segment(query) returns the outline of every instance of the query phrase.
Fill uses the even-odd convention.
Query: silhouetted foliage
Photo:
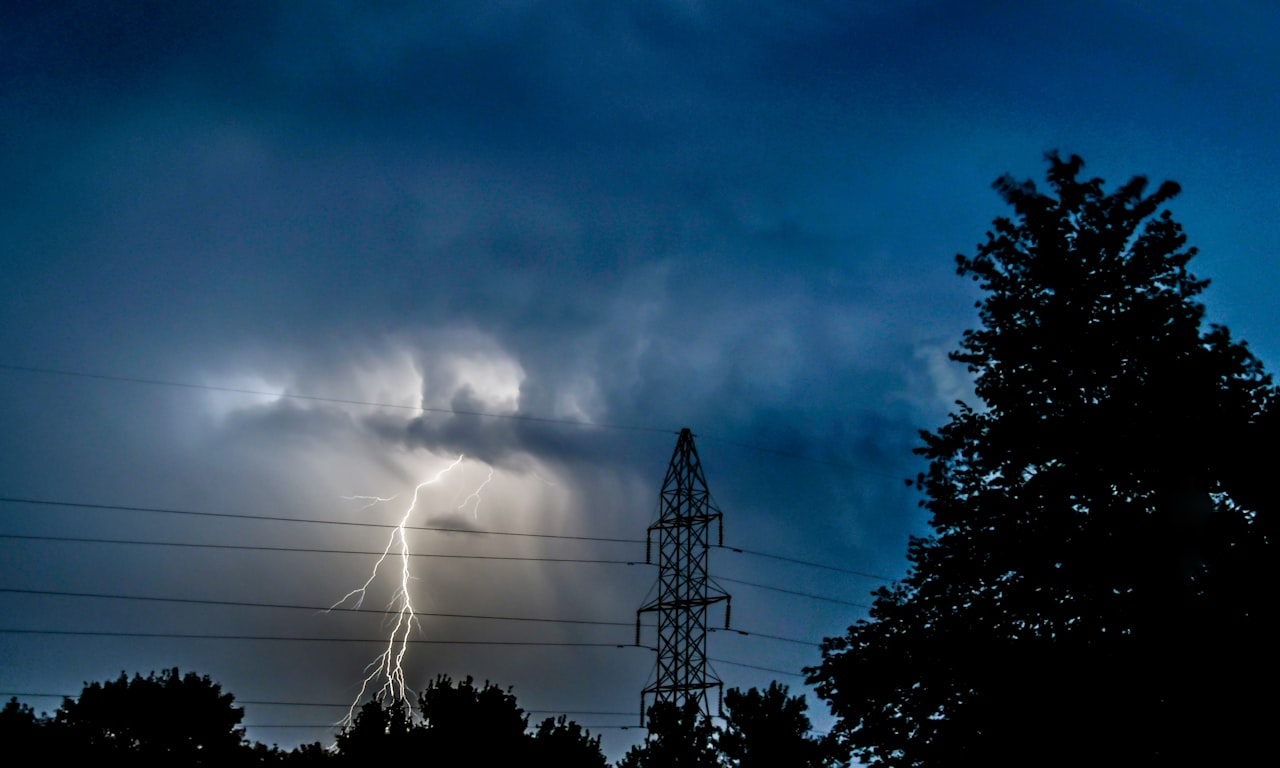
[[[695,701],[690,700],[683,708],[663,701],[655,704],[648,711],[648,737],[643,743],[632,747],[618,764],[618,768],[716,768],[720,765],[719,754],[716,743],[717,730],[708,718],[704,717]]]
[[[233,705],[234,697],[221,692],[220,686],[208,677],[189,672],[183,675],[176,668],[144,677],[136,674],[131,680],[123,673],[115,681],[87,683],[78,698],[65,698],[54,719],[59,753],[72,758],[100,760],[124,760],[131,764],[200,765],[225,765],[244,758],[244,731],[239,726],[243,712]]]
[[[558,718],[547,718],[539,724],[533,735],[529,755],[532,765],[548,765],[560,768],[605,768],[607,761],[601,749],[599,735],[593,737],[578,724],[562,715]]]
[[[285,766],[289,768],[303,768],[328,764],[338,759],[336,753],[323,747],[319,742],[303,744],[287,752],[274,745],[270,747],[260,743],[255,742],[247,747],[242,757],[236,764],[245,765]]]
[[[528,730],[528,719],[510,690],[488,683],[478,687],[470,676],[456,683],[447,676],[439,676],[419,695],[417,716],[399,704],[386,708],[374,700],[363,705],[352,723],[337,736],[336,750],[341,760],[359,765],[406,759],[444,765],[514,765],[536,756],[535,764],[550,764],[572,768],[602,768],[606,764],[598,737],[593,737],[567,718],[545,720],[532,735]]]
[[[834,764],[837,760],[834,744],[808,736],[811,724],[806,714],[807,704],[803,696],[788,697],[788,687],[773,682],[763,693],[754,687],[745,693],[736,688],[726,691],[724,699],[726,727],[717,742],[728,764],[734,768],[815,768]]]
[[[176,669],[144,678],[136,674],[132,681],[123,674],[117,681],[87,684],[77,699],[67,698],[54,717],[35,714],[31,707],[12,698],[0,712],[0,739],[12,754],[38,755],[57,764],[80,760],[119,760],[128,765],[161,766],[222,766],[257,765],[314,766],[334,759],[334,754],[316,742],[285,752],[277,747],[245,742],[239,728],[240,710],[232,706],[233,696],[221,693],[219,684],[191,673],[181,677]]]
[[[42,749],[46,744],[49,720],[46,716],[38,716],[30,706],[19,702],[16,698],[11,698],[0,711],[0,744],[4,744],[11,754],[21,748],[37,754],[43,754]]]
[[[279,764],[291,768],[302,768],[323,765],[337,758],[336,752],[325,748],[320,742],[314,742],[303,744],[288,752],[280,753]]]
[[[418,745],[413,733],[412,713],[400,702],[384,708],[376,699],[365,703],[356,714],[352,723],[338,734],[336,740],[336,751],[347,762],[363,764],[411,758]]]
[[[423,721],[421,747],[432,759],[449,763],[478,762],[488,765],[510,764],[524,756],[528,749],[527,718],[510,691],[488,683],[478,689],[470,676],[455,684],[448,676],[439,676],[419,696],[420,711]]]
[[[1262,489],[1263,467],[1276,433],[1271,382],[1256,359],[1221,326],[1202,330],[1203,307],[1194,299],[1206,286],[1186,269],[1194,252],[1164,205],[1179,189],[1167,182],[1151,195],[1141,177],[1107,195],[1099,179],[1080,180],[1080,158],[1049,155],[1048,191],[1004,177],[994,185],[1016,215],[998,219],[974,257],[957,256],[959,274],[972,277],[984,291],[979,329],[966,332],[953,358],[974,373],[980,405],[961,404],[941,430],[922,433],[929,470],[918,479],[935,534],[909,544],[910,574],[899,584],[878,591],[870,618],[824,644],[824,661],[810,676],[839,719],[836,730],[863,760],[885,765],[1137,764],[1218,764],[1268,752],[1269,705],[1257,705],[1237,688],[1244,679],[1269,698],[1275,685],[1274,511]]]

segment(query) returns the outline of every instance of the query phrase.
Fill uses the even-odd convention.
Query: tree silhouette
[[[618,768],[719,768],[720,758],[716,743],[717,731],[709,719],[703,716],[696,701],[690,700],[681,708],[669,702],[658,702],[651,706],[648,713],[648,738],[641,744],[632,747],[618,764]]]
[[[559,768],[605,768],[607,761],[600,747],[600,736],[593,737],[578,724],[562,715],[558,718],[547,718],[539,724],[532,737],[529,754],[531,765],[553,765]]]
[[[1221,326],[1202,329],[1203,308],[1194,298],[1207,286],[1186,269],[1195,252],[1163,205],[1180,190],[1169,182],[1148,196],[1142,177],[1106,194],[1099,179],[1081,180],[1081,160],[1049,154],[1048,193],[1005,176],[994,185],[1016,215],[997,219],[974,257],[957,256],[958,273],[978,281],[987,296],[979,303],[981,327],[967,332],[952,358],[969,366],[981,405],[963,404],[918,450],[931,464],[918,480],[934,534],[909,543],[909,576],[877,593],[871,617],[824,644],[823,661],[809,676],[838,718],[837,731],[861,759],[876,764],[903,765],[1223,762],[1266,752],[1265,710],[1237,692],[1242,679],[1275,690],[1274,510],[1263,488],[1263,446],[1276,434],[1272,384],[1257,360]]]
[[[209,678],[175,668],[146,677],[121,675],[115,681],[87,683],[78,698],[66,698],[54,717],[59,753],[78,759],[123,759],[133,764],[196,765],[223,765],[242,759],[245,748],[243,729],[239,727],[243,712],[233,705],[234,696],[221,693],[221,687]]]
[[[33,708],[20,702],[15,698],[11,698],[0,711],[0,741],[12,754],[19,750],[42,755],[48,744],[49,718],[45,716],[37,716]]]
[[[54,717],[35,714],[33,709],[12,697],[0,711],[0,738],[11,754],[36,756],[56,764],[84,761],[117,760],[129,765],[158,766],[317,765],[335,760],[335,754],[316,743],[304,744],[286,753],[275,746],[244,742],[239,726],[240,710],[233,706],[233,697],[208,678],[189,673],[183,676],[176,670],[130,679],[123,674],[115,681],[87,684],[78,698],[67,698]]]
[[[353,722],[337,736],[336,750],[341,761],[361,765],[425,760],[438,765],[503,766],[529,762],[575,768],[604,768],[606,761],[596,738],[565,717],[544,720],[532,735],[527,731],[528,719],[512,692],[487,682],[479,687],[470,676],[457,683],[441,674],[418,696],[418,716],[399,704],[384,708],[377,700],[364,703]],[[316,756],[301,754],[294,756],[295,763]]]
[[[456,684],[447,676],[440,675],[419,695],[419,702],[423,725],[418,742],[425,755],[429,755],[433,761],[459,765],[468,764],[500,765],[511,764],[525,756],[528,749],[527,718],[511,691],[486,682],[483,687],[477,687],[470,676]]]
[[[834,763],[837,756],[832,745],[808,735],[811,724],[806,714],[807,704],[803,696],[789,696],[787,687],[774,682],[763,692],[753,687],[745,693],[735,688],[725,692],[726,726],[719,740],[719,746],[729,765],[735,768],[782,768],[789,765],[798,768],[816,768]]]
[[[319,742],[313,742],[300,745],[289,752],[281,752],[277,764],[294,768],[304,768],[308,766],[319,766],[332,763],[337,757],[334,751],[326,748]]]
[[[377,700],[370,700],[363,705],[350,724],[338,733],[335,744],[337,752],[345,762],[368,764],[411,758],[418,745],[414,743],[412,714],[400,701],[384,708]]]

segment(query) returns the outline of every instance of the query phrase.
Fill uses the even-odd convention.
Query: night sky
[[[1170,205],[1194,245],[1210,321],[1226,324],[1268,364],[1280,358],[1274,296],[1280,277],[1279,9],[1269,2],[1011,4],[986,2],[247,2],[7,2],[0,6],[0,644],[0,690],[50,712],[85,682],[176,666],[210,675],[244,704],[250,739],[287,746],[331,738],[380,644],[261,638],[380,638],[388,631],[380,613],[320,612],[366,580],[390,529],[403,515],[417,485],[463,456],[456,469],[422,490],[410,526],[643,540],[680,427],[692,428],[728,545],[884,577],[903,574],[907,537],[927,529],[905,480],[923,467],[911,451],[969,390],[965,370],[945,357],[976,319],[977,288],[954,274],[954,255],[973,252],[994,217],[1009,213],[990,186],[1003,173],[1042,180],[1047,150],[1078,154],[1112,189],[1136,174],[1179,181],[1185,191]],[[408,683],[419,688],[440,673],[509,685],[535,721],[564,710],[602,736],[611,759],[639,740],[640,689],[652,681],[654,653],[633,647],[633,620],[657,579],[640,543],[411,530],[415,552],[528,559],[414,558],[411,595],[418,611],[496,618],[424,617],[417,638],[471,643],[414,645],[405,660]],[[710,570],[732,597],[734,627],[802,642],[716,632],[708,639],[714,669],[729,688],[783,682],[804,691],[801,668],[819,662],[817,643],[862,617],[878,579],[713,548]],[[392,601],[396,568],[384,566],[363,607],[381,610]],[[519,622],[511,618],[571,619],[615,624]],[[814,699],[815,724],[831,722]]]

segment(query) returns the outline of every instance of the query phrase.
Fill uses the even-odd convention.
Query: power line
[[[293,729],[326,730],[342,728],[339,723],[247,723],[241,722],[237,727],[248,729]],[[634,717],[635,713],[630,711],[626,712],[591,710],[522,709],[523,713],[530,715],[573,715]],[[306,707],[341,709],[349,709],[350,703],[337,704],[309,702],[291,702],[236,699],[233,705]],[[76,699],[78,695],[25,692],[0,691],[0,697]],[[590,724],[574,723],[585,730],[596,729],[619,729],[624,730],[643,727],[634,725],[608,724]],[[530,722],[530,728],[538,724]]]
[[[214,640],[280,642],[337,643],[386,643],[386,638],[330,638],[270,635],[222,635],[191,633],[159,633],[7,628],[0,628],[0,634],[24,635],[113,637],[159,639]],[[409,644],[422,645],[502,646],[535,647],[613,648],[622,649],[632,648],[656,652],[656,648],[628,643],[579,642],[569,641],[517,641],[471,640],[408,639],[403,641]],[[796,677],[806,677],[801,673],[724,659],[708,657],[708,661]]]
[[[193,633],[131,632],[80,630],[64,630],[9,628],[0,628],[0,634],[23,635],[114,637],[163,639],[212,640],[329,643],[387,643],[386,638],[353,638],[226,634],[222,635]],[[534,647],[582,647],[655,649],[634,645],[629,642],[618,643],[563,641],[527,641],[416,639],[411,638],[400,642],[417,645],[511,646]]]
[[[6,503],[120,511],[143,512],[178,515],[246,520],[391,529],[401,527],[395,524],[303,518],[237,513],[213,512],[169,508],[90,503],[20,497],[0,496],[0,503]],[[406,526],[405,530],[418,531],[554,539],[643,544],[644,539],[636,539],[523,532],[514,532],[435,526]]]
[[[382,616],[387,615],[385,610],[367,608],[311,606],[292,604],[150,596],[64,591],[0,588],[0,593],[95,599],[107,599],[146,602],[156,602],[235,607],[244,607],[332,612],[376,614]],[[633,627],[635,622],[625,622],[598,620],[541,618],[477,614],[467,614],[415,611],[414,615],[420,617],[447,618],[601,626]]]
[[[0,540],[50,541],[54,542],[164,547],[199,549],[278,552],[372,556],[381,556],[383,552],[255,545],[241,545],[113,539],[82,537],[41,536],[12,534],[0,534]],[[408,557],[425,558],[498,561],[647,566],[653,565],[640,561],[582,558],[564,558],[533,556],[466,555],[435,553],[409,553]],[[764,590],[870,610],[870,605],[797,590],[791,590],[779,587],[717,575],[713,580],[744,585]]]
[[[233,703],[237,706],[241,705],[324,708],[343,710],[350,709],[350,702],[338,703],[243,699],[237,697]],[[557,709],[522,709],[524,713],[532,714],[575,715],[602,716],[619,716],[634,717],[634,711],[573,710]],[[79,694],[54,693],[15,691],[0,691],[0,697],[49,698],[66,698],[75,699]]]
[[[717,580],[744,585],[766,590],[844,605],[866,609],[871,609],[870,605],[838,599],[801,591],[790,590],[752,582],[725,577],[716,577]]]
[[[262,515],[201,511],[171,508],[77,502],[26,497],[0,496],[0,503],[138,512],[246,520],[388,529],[399,528],[393,524]],[[644,544],[645,539],[503,531],[435,526],[406,526],[405,530],[418,531],[598,542]],[[759,557],[889,582],[895,580],[882,575],[751,549],[714,544],[735,553]]]
[[[745,549],[727,545],[713,545],[724,548],[736,553],[751,555],[796,564],[878,580],[886,582],[894,582],[892,578],[880,575],[811,561],[754,550]]]
[[[521,708],[522,712],[529,715],[573,715],[634,717],[636,713],[629,711],[625,712],[589,710],[527,709]],[[241,722],[237,727],[248,729],[333,729],[343,727],[337,723],[247,723]],[[350,703],[337,704],[306,702],[289,702],[236,699],[233,705],[305,707],[340,709],[349,709]],[[0,696],[5,697],[68,699],[75,700],[79,694],[54,694],[48,693],[0,691]],[[584,729],[628,729],[642,727],[633,725],[607,724],[588,724],[574,723]]]
[[[72,543],[244,551],[283,552],[306,554],[348,555],[377,557],[385,553],[376,551],[254,545],[222,544],[85,537],[50,536],[17,534],[0,534],[0,540],[40,541]],[[653,566],[640,560],[629,560],[598,558],[573,558],[538,556],[475,555],[414,552],[406,556],[417,558],[468,560],[645,566]],[[721,576],[713,579],[774,592],[870,610],[871,605],[798,590],[792,590],[765,584]],[[792,640],[776,636],[772,639]]]
[[[382,556],[384,552],[256,545],[239,545],[181,542],[115,539],[84,537],[44,536],[11,534],[0,534],[0,539],[76,543],[169,547],[182,548],[301,553],[373,556]],[[471,555],[435,553],[407,553],[407,557],[424,558],[502,561],[551,562],[592,564],[649,565],[641,561],[633,561],[609,559],[568,558],[525,556]]]
[[[789,676],[803,678],[807,676],[802,673],[798,673],[786,670],[779,669],[733,661],[724,659],[708,657],[708,661],[767,672]]]
[[[736,634],[742,636],[764,638],[783,642],[821,648],[821,644],[805,640],[769,634],[760,633],[733,628],[728,629],[720,627],[709,626],[706,631],[713,632],[720,632],[730,634]]]
[[[326,613],[333,612],[386,615],[386,610],[335,606],[330,607],[258,602],[134,595],[104,593],[10,588],[0,588],[0,593],[41,596],[171,603],[215,606],[299,610]],[[566,619],[415,611],[415,616],[422,617],[561,624],[592,626],[610,626],[633,627],[635,622],[577,619]],[[709,631],[725,631],[743,636],[763,638],[821,648],[819,643],[793,638],[738,629],[725,630],[712,626]]]

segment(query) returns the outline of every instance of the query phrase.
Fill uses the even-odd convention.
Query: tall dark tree
[[[1271,382],[1258,361],[1222,327],[1203,327],[1203,307],[1195,300],[1206,285],[1187,270],[1195,252],[1164,205],[1180,190],[1167,182],[1150,195],[1141,177],[1107,194],[1100,179],[1081,179],[1081,159],[1049,155],[1048,191],[1005,177],[994,185],[1016,215],[997,219],[974,257],[957,256],[959,274],[973,278],[984,291],[978,329],[966,332],[953,359],[969,366],[981,403],[959,405],[942,429],[922,433],[929,470],[918,478],[934,535],[909,544],[910,571],[902,583],[878,591],[870,617],[824,645],[823,662],[809,677],[838,717],[837,731],[863,761],[896,766],[979,764],[1218,764],[1268,751],[1269,712],[1242,691],[1245,686],[1275,691],[1274,508],[1264,487],[1266,452],[1277,434]]]
[[[763,692],[753,687],[745,692],[735,688],[726,691],[724,700],[726,724],[718,742],[722,753],[731,768],[815,768],[835,764],[837,756],[833,743],[810,735],[811,723],[806,713],[807,704],[803,696],[790,696],[786,686],[774,682]]]
[[[56,713],[54,725],[59,751],[72,758],[98,760],[123,760],[136,765],[224,765],[244,758],[246,748],[241,726],[242,710],[234,705],[234,696],[221,692],[221,686],[207,677],[190,672],[183,674],[176,668],[129,679],[123,672],[117,680],[86,684],[78,698],[67,698]]]

